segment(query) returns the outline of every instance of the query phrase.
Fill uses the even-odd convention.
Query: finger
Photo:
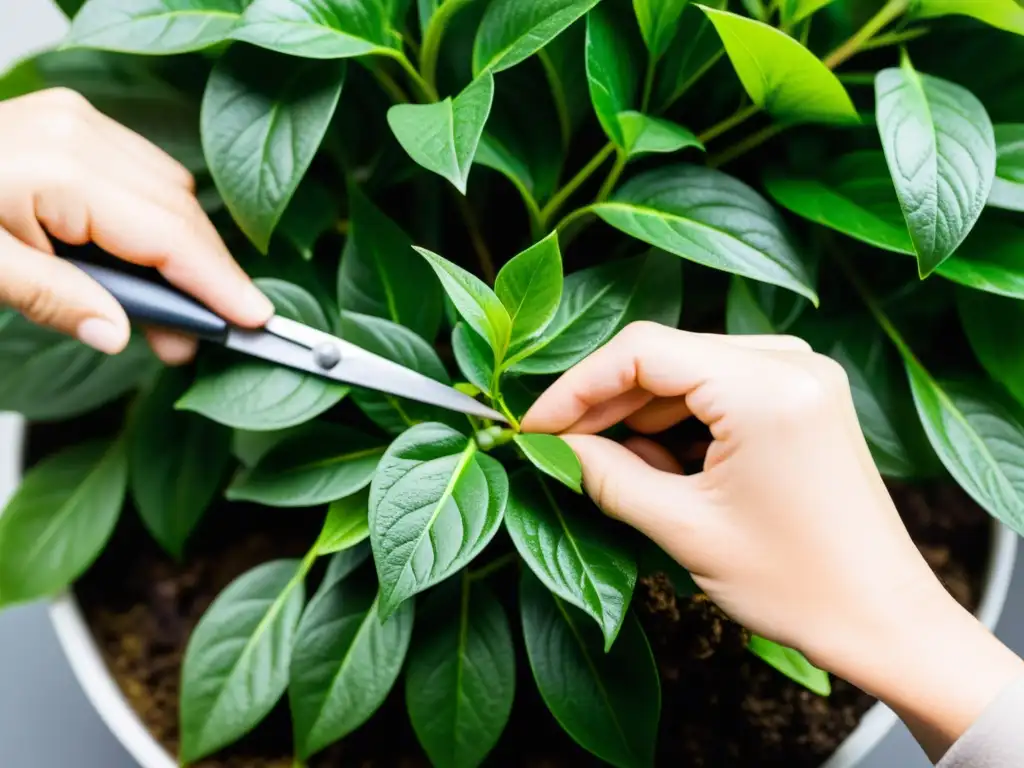
[[[147,340],[157,357],[168,366],[179,366],[190,362],[195,356],[197,349],[197,342],[194,338],[180,334],[160,329],[150,329],[146,331]]]
[[[653,395],[641,389],[633,389],[596,406],[588,410],[581,420],[570,427],[567,431],[579,434],[596,434],[621,421],[645,406],[653,399]]]
[[[644,434],[655,434],[664,431],[689,418],[692,414],[684,396],[666,398],[657,398],[626,419],[626,423],[631,429]]]
[[[583,488],[604,513],[635,528],[660,544],[670,538],[678,537],[680,527],[689,528],[692,515],[696,512],[700,503],[699,495],[684,476],[661,471],[624,446],[602,437],[590,435],[569,435],[564,437],[579,458],[583,469]]]
[[[169,183],[177,186],[191,193],[195,191],[195,181],[193,176],[184,165],[143,137],[98,110],[94,109],[90,111],[90,118],[99,130],[107,136],[113,145],[117,147],[127,156],[141,164],[152,173],[160,176]]]
[[[680,463],[672,453],[663,446],[649,439],[641,437],[631,437],[623,443],[625,447],[642,458],[647,463],[659,471],[675,474],[683,474],[683,469]]]
[[[124,311],[112,296],[84,273],[66,261],[31,248],[6,232],[0,231],[0,303],[14,309],[31,321],[75,337],[84,343],[108,354],[117,354],[124,349],[130,339],[130,326]]]
[[[101,248],[129,262],[158,269],[168,281],[199,299],[211,309],[237,325],[255,327],[263,324],[273,315],[273,305],[255,286],[231,257],[197,202],[187,214],[162,207],[104,179],[80,170],[73,170],[52,189],[46,191],[36,205],[37,216],[52,235],[71,244],[81,244],[92,241]]]
[[[748,348],[781,351],[808,352],[812,351],[810,344],[799,337],[788,335],[762,334],[730,334],[726,335],[716,334],[698,334],[711,340],[718,340],[738,346]]]
[[[194,198],[184,187],[169,180],[167,176],[153,171],[151,167],[143,163],[106,140],[96,142],[90,149],[89,155],[85,162],[96,176],[107,179],[112,185],[134,192],[154,204],[177,212],[182,215],[187,215]]]

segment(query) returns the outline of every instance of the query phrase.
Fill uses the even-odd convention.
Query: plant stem
[[[511,552],[497,558],[486,565],[474,571],[470,572],[468,577],[469,581],[479,581],[508,566],[517,562],[519,558],[518,552]]]
[[[698,136],[698,140],[705,144],[724,133],[739,125],[761,110],[757,105],[752,104],[735,112],[730,117],[726,118],[713,126]]]
[[[572,211],[561,219],[556,226],[555,230],[561,233],[565,231],[569,225],[591,213],[592,206],[585,206]]]
[[[711,57],[699,68],[695,71],[691,77],[675,90],[667,100],[659,106],[658,112],[663,113],[677,101],[716,64],[725,53],[724,48],[718,51]]]
[[[910,0],[888,0],[884,6],[857,32],[826,57],[823,61],[828,68],[833,70],[860,51],[864,45],[889,24],[905,12],[910,4]]]
[[[862,52],[905,43],[920,38],[929,34],[930,29],[922,27],[900,32],[894,32],[878,36],[864,43],[859,50]]]
[[[467,200],[464,196],[453,190],[456,201],[459,206],[462,217],[466,225],[472,246],[478,258],[482,273],[488,283],[493,284],[496,274],[493,258],[484,239],[475,213]]]
[[[558,72],[546,51],[542,49],[538,55],[550,87],[555,105],[563,150],[567,150],[571,143],[572,126],[565,95],[565,90]]]
[[[370,66],[371,73],[381,86],[384,91],[397,103],[408,103],[410,100],[408,96],[398,83],[386,72],[376,66]]]
[[[546,226],[550,219],[576,190],[594,173],[615,150],[615,145],[609,142],[568,182],[559,190],[555,194],[541,210],[541,222]]]
[[[424,81],[436,92],[436,71],[442,38],[449,22],[454,15],[473,0],[446,0],[437,9],[431,17],[424,35],[420,58],[420,69]]]
[[[709,167],[716,168],[734,160],[788,128],[788,124],[782,123],[773,123],[725,150],[711,157],[708,163]]]
[[[648,54],[648,62],[645,76],[643,86],[640,112],[646,113],[648,109],[653,87],[656,70],[656,59],[652,56]]]
[[[398,62],[418,91],[422,101],[429,103],[439,101],[439,96],[435,87],[421,76],[413,64],[403,52],[399,51],[390,51],[384,54]]]
[[[601,187],[595,200],[595,203],[600,203],[607,199],[613,190],[621,175],[626,165],[627,160],[627,156],[625,152],[619,150],[614,164],[606,179]]]

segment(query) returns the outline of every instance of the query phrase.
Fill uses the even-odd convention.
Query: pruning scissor
[[[500,413],[458,390],[320,330],[278,315],[273,316],[261,329],[253,330],[236,327],[192,298],[170,287],[127,272],[73,259],[66,259],[102,285],[121,305],[130,319],[137,322],[176,331],[225,346],[230,349],[284,366],[347,384],[363,387],[451,410],[506,423],[507,419]]]

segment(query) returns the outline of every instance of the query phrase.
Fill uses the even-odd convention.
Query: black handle
[[[229,323],[191,298],[169,287],[109,268],[72,259],[67,260],[86,273],[106,289],[120,303],[131,320],[172,330],[212,341],[223,342],[229,330]]]

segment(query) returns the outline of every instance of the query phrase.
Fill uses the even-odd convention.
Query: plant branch
[[[705,144],[744,122],[755,114],[761,110],[757,105],[752,104],[738,110],[728,117],[708,129],[699,135],[698,139],[701,143]]]
[[[569,226],[578,220],[592,213],[592,206],[588,205],[574,210],[562,218],[555,227],[556,232],[562,233],[566,231]]]
[[[452,17],[472,0],[448,0],[439,6],[431,17],[424,35],[420,58],[420,71],[425,82],[436,92],[436,73],[441,44],[444,33]]]
[[[828,68],[833,70],[837,67],[862,50],[863,47],[883,29],[907,10],[910,4],[910,0],[888,0],[884,6],[857,32],[826,57],[823,61]]]
[[[541,223],[546,226],[550,219],[582,184],[594,173],[615,150],[615,145],[609,142],[569,181],[555,193],[545,206],[541,210]]]
[[[420,97],[422,102],[432,103],[440,100],[436,88],[422,77],[412,63],[404,53],[400,51],[389,51],[385,55],[395,60],[407,74],[410,80],[416,88]]]
[[[384,91],[397,103],[407,103],[410,101],[409,97],[399,84],[386,72],[377,66],[370,66],[371,73],[381,86]]]
[[[645,113],[648,111],[649,103],[651,98],[656,70],[656,60],[652,55],[648,55],[648,61],[643,86],[640,112]]]
[[[607,199],[613,190],[626,166],[627,156],[625,152],[619,150],[614,164],[598,193],[594,203],[600,203]]]
[[[503,569],[509,565],[516,563],[519,559],[518,552],[511,552],[497,558],[486,565],[474,571],[469,572],[468,581],[478,581],[488,577],[494,573]]]
[[[564,151],[569,148],[571,141],[572,126],[565,95],[565,90],[558,72],[546,50],[542,49],[538,55],[551,89],[558,119],[562,146]]]
[[[771,138],[787,129],[790,125],[783,123],[773,123],[723,151],[711,157],[708,162],[709,167],[716,168],[732,161],[760,145]]]
[[[926,27],[921,27],[899,32],[894,32],[877,36],[863,44],[860,49],[861,52],[890,46],[899,45],[925,36],[930,33],[930,29]]]
[[[482,233],[475,213],[467,200],[464,196],[453,190],[454,195],[467,228],[471,243],[478,258],[482,274],[488,283],[493,284],[496,276],[494,261]]]

